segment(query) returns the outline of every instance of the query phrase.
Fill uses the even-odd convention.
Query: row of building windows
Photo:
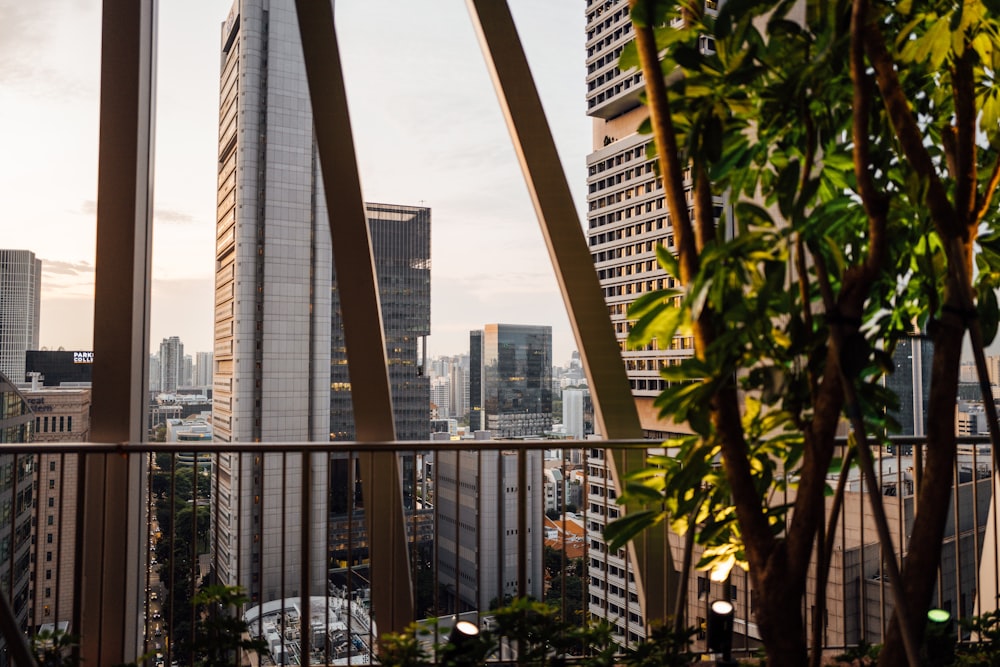
[[[49,416],[41,417],[35,417],[35,431],[44,433],[51,432],[72,432],[72,416],[58,416],[58,426],[56,416],[51,416],[51,422]]]

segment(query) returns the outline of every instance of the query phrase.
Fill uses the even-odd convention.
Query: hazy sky
[[[553,325],[555,363],[563,363],[575,347],[538,226],[466,9],[459,0],[338,0],[336,13],[364,194],[367,200],[429,206],[432,210],[432,332],[428,345],[431,356],[467,352],[468,330],[493,322]],[[3,203],[1,247],[30,249],[44,261],[41,344],[50,348],[91,349],[100,53],[100,2],[96,0],[0,0],[0,148],[0,199]],[[152,349],[166,336],[180,335],[187,353],[211,350],[220,25],[232,0],[159,0],[159,21]],[[580,212],[585,211],[585,157],[590,147],[590,120],[585,116],[584,4],[578,0],[509,0]]]

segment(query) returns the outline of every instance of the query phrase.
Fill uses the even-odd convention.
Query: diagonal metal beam
[[[151,275],[151,239],[156,20],[156,0],[105,0],[103,5],[95,292],[93,388],[91,410],[91,438],[96,442],[127,444],[143,440],[148,374],[149,303]],[[80,635],[80,660],[89,666],[131,662],[142,652],[140,614],[146,558],[145,516],[143,456],[124,456],[120,454],[90,454],[81,456],[80,493],[80,518],[78,522],[78,571],[74,625]]]
[[[607,439],[640,439],[642,433],[634,401],[593,263],[540,99],[507,3],[501,0],[466,0],[540,225],[593,395],[596,422]],[[667,601],[674,583],[672,563],[665,530],[648,532],[630,544],[642,606],[647,621],[667,618]],[[617,450],[609,461],[617,492],[621,492],[620,474],[644,466],[644,454],[637,450]]]
[[[339,283],[357,441],[363,442],[390,442],[396,439],[379,296],[369,230],[357,166],[332,6],[329,0],[295,0],[314,120],[314,126],[330,219],[333,254]],[[373,604],[379,632],[402,631],[413,619],[413,599],[402,500],[402,483],[398,457],[392,452],[360,453],[365,514],[370,548],[372,581],[381,584],[373,586]]]

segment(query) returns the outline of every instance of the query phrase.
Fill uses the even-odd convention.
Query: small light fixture
[[[946,610],[937,608],[927,611],[927,625],[925,635],[925,648],[929,664],[950,664],[954,656],[954,638],[951,632],[951,613]]]
[[[442,655],[442,664],[448,664],[458,667],[475,665],[478,661],[475,657],[476,650],[473,645],[480,633],[479,627],[471,622],[462,620],[455,623],[449,636],[447,647]]]
[[[734,626],[734,607],[731,602],[724,600],[716,600],[710,604],[707,625],[707,646],[710,653],[721,654],[722,658],[716,664],[721,666],[735,665],[732,659],[732,646]]]

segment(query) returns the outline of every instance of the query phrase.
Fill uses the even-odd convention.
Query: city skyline
[[[465,7],[448,5],[429,12],[406,3],[382,1],[362,7],[339,3],[337,15],[365,199],[432,207],[435,212],[432,336],[428,340],[429,356],[460,353],[466,350],[468,331],[485,321],[517,321],[553,326],[554,359],[565,360],[575,347],[538,226]],[[91,350],[100,14],[97,3],[58,4],[51,1],[25,12],[0,5],[13,35],[0,46],[0,101],[12,114],[0,137],[18,159],[5,166],[0,187],[8,205],[7,246],[33,250],[44,262],[41,347]],[[231,1],[175,2],[160,4],[153,291],[151,346],[163,338],[178,335],[192,352],[211,350],[214,206],[219,59],[218,33]],[[576,2],[511,2],[579,210],[585,202],[585,157],[591,140],[582,84],[583,19]]]

